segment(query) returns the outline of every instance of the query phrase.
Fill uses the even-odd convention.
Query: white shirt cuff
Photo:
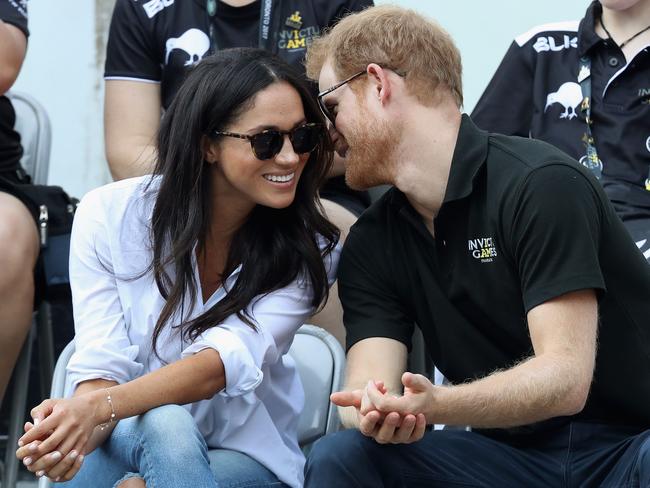
[[[255,363],[252,356],[240,338],[232,332],[221,327],[217,326],[201,334],[192,344],[182,351],[181,357],[186,357],[199,352],[207,348],[211,348],[219,352],[224,367],[226,379],[226,387],[218,394],[228,397],[237,397],[252,392],[263,381],[263,373]]]

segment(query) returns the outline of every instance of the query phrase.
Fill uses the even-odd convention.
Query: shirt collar
[[[595,28],[597,20],[602,16],[602,6],[598,0],[593,0],[588,8],[584,17],[580,23],[578,31],[578,44],[579,56],[583,57],[597,44],[604,41],[601,37],[597,35]]]
[[[472,191],[475,177],[487,158],[488,137],[488,133],[479,129],[471,120],[468,115],[463,114],[454,152],[453,156],[443,204],[454,200],[458,200],[467,197]]]

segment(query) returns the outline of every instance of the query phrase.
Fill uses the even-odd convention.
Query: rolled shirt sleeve
[[[139,350],[138,346],[131,343],[128,335],[114,271],[108,232],[105,223],[107,219],[100,194],[96,191],[88,194],[81,202],[76,213],[72,231],[70,251],[70,273],[75,325],[75,352],[67,367],[68,382],[74,388],[82,381],[99,378],[124,383],[142,375],[143,365],[136,361]]]
[[[295,334],[299,327],[306,323],[315,310],[312,304],[313,288],[306,279],[298,278],[290,285],[265,295],[259,296],[248,306],[246,312],[256,326],[255,330],[235,314],[231,315],[221,324],[206,331],[182,352],[182,358],[211,347],[218,352],[223,363],[226,377],[226,387],[219,394],[228,397],[240,396],[254,391],[263,379],[263,372],[266,366],[277,362],[279,358],[288,352]],[[324,257],[330,287],[336,278],[336,272],[341,246],[337,246],[330,254]],[[236,274],[230,278],[236,279]],[[211,306],[209,301],[205,306]]]

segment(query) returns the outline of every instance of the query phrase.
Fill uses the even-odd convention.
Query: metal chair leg
[[[40,384],[41,396],[42,399],[49,398],[50,394],[52,377],[53,375],[55,362],[54,353],[54,346],[52,322],[51,309],[49,302],[43,301],[39,307],[37,318],[37,328],[39,349],[38,353],[39,357]]]
[[[3,488],[16,488],[19,462],[15,455],[18,440],[22,434],[23,430],[24,414],[27,402],[30,366],[35,329],[34,323],[24,344],[14,370],[14,379],[13,394],[10,412],[10,421],[5,455],[4,470]]]

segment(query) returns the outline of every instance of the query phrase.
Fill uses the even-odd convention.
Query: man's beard
[[[364,190],[374,186],[393,183],[393,170],[395,166],[394,155],[399,142],[399,127],[395,124],[390,124],[385,121],[373,121],[367,109],[363,104],[359,104],[359,112],[357,120],[362,122],[349,131],[345,138],[349,147],[346,157],[346,164],[345,181],[351,189]]]

